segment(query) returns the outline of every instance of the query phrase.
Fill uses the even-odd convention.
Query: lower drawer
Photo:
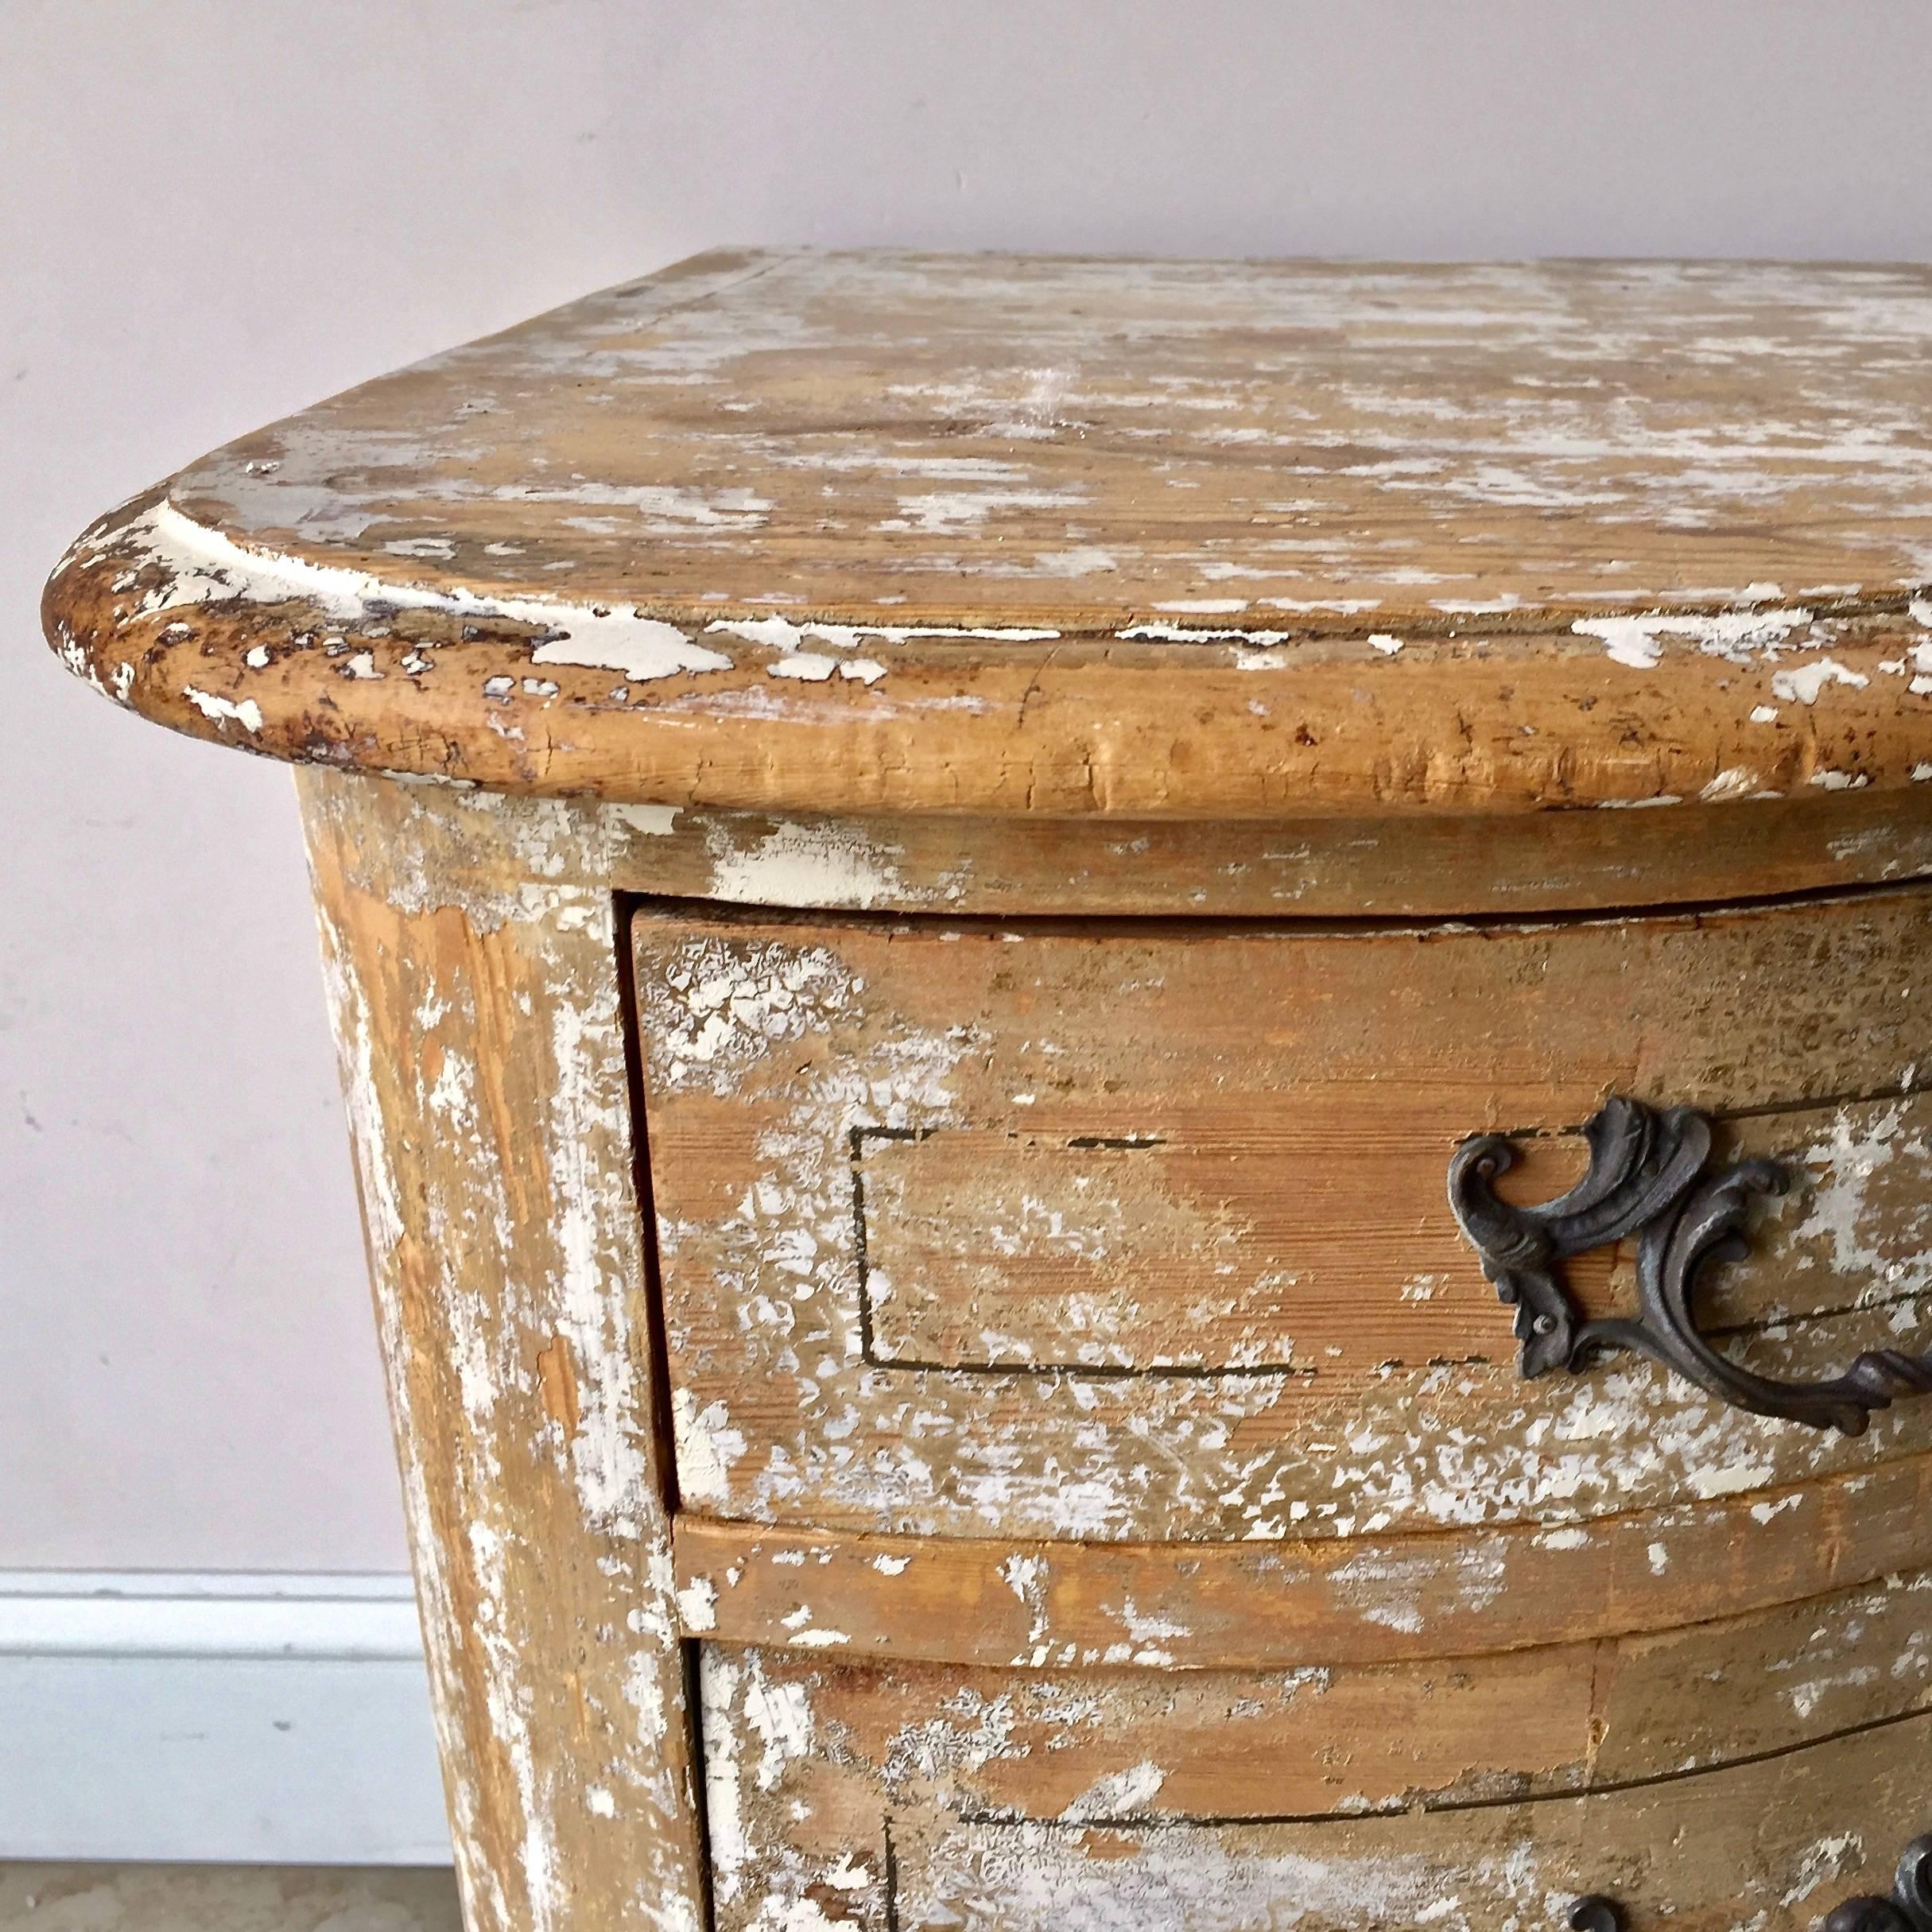
[[[1676,1932],[1798,1932],[1856,1895],[1884,1891],[1903,1847],[1932,1825],[1932,1573],[1917,1573],[1795,1604],[1644,1636],[1381,1666],[1231,1670],[1026,1670],[842,1663],[783,1651],[707,1643],[700,1653],[717,1932],[845,1923],[893,1932],[978,1926],[1006,1932],[1400,1931],[1411,1926],[1484,1932],[1562,1924],[1574,1900],[1608,1894],[1633,1931],[1667,1923]]]
[[[1841,1741],[1785,1763],[1752,1765],[1677,1786],[1542,1806],[1504,1806],[1402,1820],[1157,1828],[965,1821],[900,1833],[894,1843],[888,1924],[909,1932],[1508,1932],[1566,1925],[1573,1900],[1607,1890],[1634,1902],[1622,1921],[1635,1932],[1807,1932],[1850,1895],[1889,1888],[1890,1853],[1932,1813],[1932,1723],[1922,1721],[1870,1751]]]

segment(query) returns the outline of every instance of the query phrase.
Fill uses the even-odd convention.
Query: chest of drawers
[[[90,530],[49,584],[48,634],[74,669],[145,716],[298,767],[468,1918],[477,1932],[1401,1932],[1671,1926],[1681,1932],[1932,1932],[1932,273],[1655,264],[1415,269],[770,253],[708,255],[351,392],[209,456]]]

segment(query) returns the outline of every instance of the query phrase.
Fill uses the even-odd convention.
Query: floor
[[[0,1932],[462,1932],[452,1875],[447,1870],[0,1864]]]

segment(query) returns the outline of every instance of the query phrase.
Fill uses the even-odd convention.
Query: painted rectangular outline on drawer
[[[1479,1118],[1543,1138],[1585,1116],[1608,1080],[1738,1120],[1914,1086],[1917,1019],[1903,966],[1922,951],[1929,907],[1925,888],[1752,914],[1424,934],[1260,929],[1135,934],[1129,1038],[1177,1014],[1181,1051],[1119,1082],[1102,1079],[1124,1010],[1094,993],[1095,948],[1054,924],[700,914],[681,906],[632,921],[650,1154],[672,1373],[691,1406],[677,1438],[685,1508],[728,1519],[978,1540],[1002,1526],[1022,1540],[1240,1541],[1357,1531],[1326,1499],[1340,1451],[1274,1406],[1307,1384],[1274,1373],[1173,1372],[1151,1347],[1111,1373],[1004,1360],[1007,1329],[956,1293],[938,1298],[941,1346],[901,1329],[880,1276],[905,1263],[879,1177],[889,1137],[860,1138],[855,1197],[852,1130],[967,1131],[963,1144],[908,1197],[906,1229],[977,1289],[972,1228],[1001,1213],[999,1190],[960,1185],[997,1136],[1174,1134],[1162,1096],[1210,1119],[1229,1108],[1191,1076],[1254,1029],[1224,995],[1278,976],[1282,1023],[1263,1057],[1237,1057],[1243,1088],[1289,1106],[1302,1088],[1364,1088],[1399,1126],[1409,1096],[1379,1085],[1387,981],[1492,1004],[1536,968],[1509,1080],[1462,1080],[1463,1057],[1427,1060],[1450,1108],[1441,1153]],[[1572,1392],[1568,1382],[1525,1389],[1511,1361],[1493,1361],[1463,1387],[1423,1388],[1430,1426],[1484,1409],[1482,1452],[1517,1485],[1492,1506],[1487,1480],[1452,1491],[1401,1438],[1367,1489],[1378,1532],[1434,1531],[1445,1519],[1558,1523],[1566,1536],[1599,1515],[1737,1488],[1775,1492],[1821,1470],[1875,1461],[1784,1433],[1718,1461],[1705,1453],[1709,1399],[1637,1375],[1637,1397],[1655,1408],[1640,1472],[1625,1482],[1614,1430],[1596,1429],[1576,1449],[1579,1472],[1546,1479],[1530,1436]],[[720,969],[763,972],[794,961],[826,997],[786,1007],[781,1042],[752,1007],[700,1014],[677,975],[722,948]],[[1407,1361],[1384,1364],[1381,1337],[1332,1376],[1336,1412],[1395,1421],[1408,1393],[1388,1372],[1451,1353],[1422,1331]],[[1785,980],[1828,941],[1848,983],[1800,1038],[1760,1000],[1747,1021],[1734,991]],[[972,1484],[1006,1453],[1006,1430],[1037,1443],[1055,1470],[1000,1499],[1011,1521],[994,1523]],[[1627,1052],[1612,1064],[1585,992],[1647,960]],[[882,1094],[863,1081],[870,1069],[943,1039],[950,1084]],[[1856,1286],[1814,1277],[1825,1309],[1733,1305],[1745,1325],[1775,1314],[1781,1333],[1885,1290],[1860,1267]],[[1021,994],[1054,1011],[1075,1059],[1043,1084],[1013,1002]],[[1470,1255],[1456,1297],[1486,1360],[1509,1323]],[[1314,984],[1344,987],[1360,1026],[1319,1028],[1290,997]],[[742,1184],[797,1158],[813,1195],[745,1196]],[[909,1406],[946,1452],[901,1480]],[[876,1244],[867,1287],[875,1333],[862,1334],[856,1229],[870,1212]],[[725,1065],[685,1053],[714,1018],[734,1053]],[[1042,1356],[1064,1354],[1045,1321],[1022,1325]],[[1156,1422],[1174,1455],[1133,1461]],[[1167,1360],[1197,1361],[1205,1338],[1183,1336]],[[1910,1454],[1921,1437],[1907,1426],[1876,1446]],[[1267,1328],[1255,1329],[1255,1353],[1288,1353]],[[1264,1514],[1281,1496],[1310,1502],[1305,1512]],[[777,1237],[796,1224],[813,1236],[793,1249]],[[995,1270],[985,1300],[1008,1299]],[[1340,1166],[1338,1189],[1367,1170]]]
[[[909,1353],[890,1351],[880,1344],[880,1297],[874,1285],[892,1224],[877,1216],[867,1181],[867,1156],[875,1146],[923,1146],[961,1131],[952,1127],[901,1127],[860,1125],[848,1131],[860,1360],[867,1366],[886,1371],[937,1372],[983,1376],[1055,1376],[1142,1380],[1271,1378],[1313,1382],[1320,1372],[1314,1366],[1279,1359],[1272,1349],[1264,1359],[1246,1362],[1095,1362],[1064,1353],[1001,1360],[968,1356],[943,1357],[931,1348]],[[1901,1286],[1879,1286],[1818,1306],[1771,1312],[1741,1321],[1716,1321],[1708,1330],[1713,1340],[1735,1340],[1777,1327],[1793,1331],[1854,1313],[1872,1314],[1923,1296],[1916,1281]],[[1808,1118],[1896,1103],[1908,1106],[1928,1090],[1915,1081],[1821,1099],[1717,1111],[1714,1117],[1727,1127],[1756,1121],[1800,1123]],[[1069,1150],[1154,1151],[1170,1144],[1166,1135],[1149,1134],[1040,1135],[1040,1143]],[[1530,1130],[1516,1138],[1547,1143],[1561,1139],[1583,1145],[1580,1128]],[[1507,1346],[1499,1346],[1495,1357],[1426,1358],[1430,1368],[1484,1364],[1507,1356]],[[1033,1257],[1021,1248],[1011,1257],[1022,1272]],[[1788,1162],[1797,1157],[1794,1148],[1778,1156]],[[1008,1129],[1007,1140],[1022,1138]],[[1608,1267],[1608,1251],[1598,1257]]]
[[[878,1341],[877,1302],[872,1279],[881,1243],[870,1212],[864,1174],[867,1148],[876,1144],[920,1145],[946,1134],[945,1127],[901,1128],[865,1126],[849,1131],[860,1353],[865,1364],[883,1369],[996,1375],[1056,1375],[1069,1373],[1112,1379],[1211,1379],[1268,1376],[1313,1381],[1318,1371],[1312,1366],[1270,1360],[1241,1364],[1093,1363],[1062,1358],[999,1361],[966,1359],[953,1360],[881,1352]],[[1166,1143],[1161,1136],[1081,1135],[1066,1138],[1066,1149],[1130,1151],[1156,1149]]]

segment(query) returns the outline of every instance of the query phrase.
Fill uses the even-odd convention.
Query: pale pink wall
[[[400,1565],[402,1549],[288,784],[278,770],[169,739],[120,716],[56,670],[35,635],[39,580],[91,515],[208,447],[343,385],[712,242],[771,241],[1234,253],[1700,253],[1924,258],[1932,252],[1932,10],[1916,0],[0,0],[0,1565],[349,1568]]]

